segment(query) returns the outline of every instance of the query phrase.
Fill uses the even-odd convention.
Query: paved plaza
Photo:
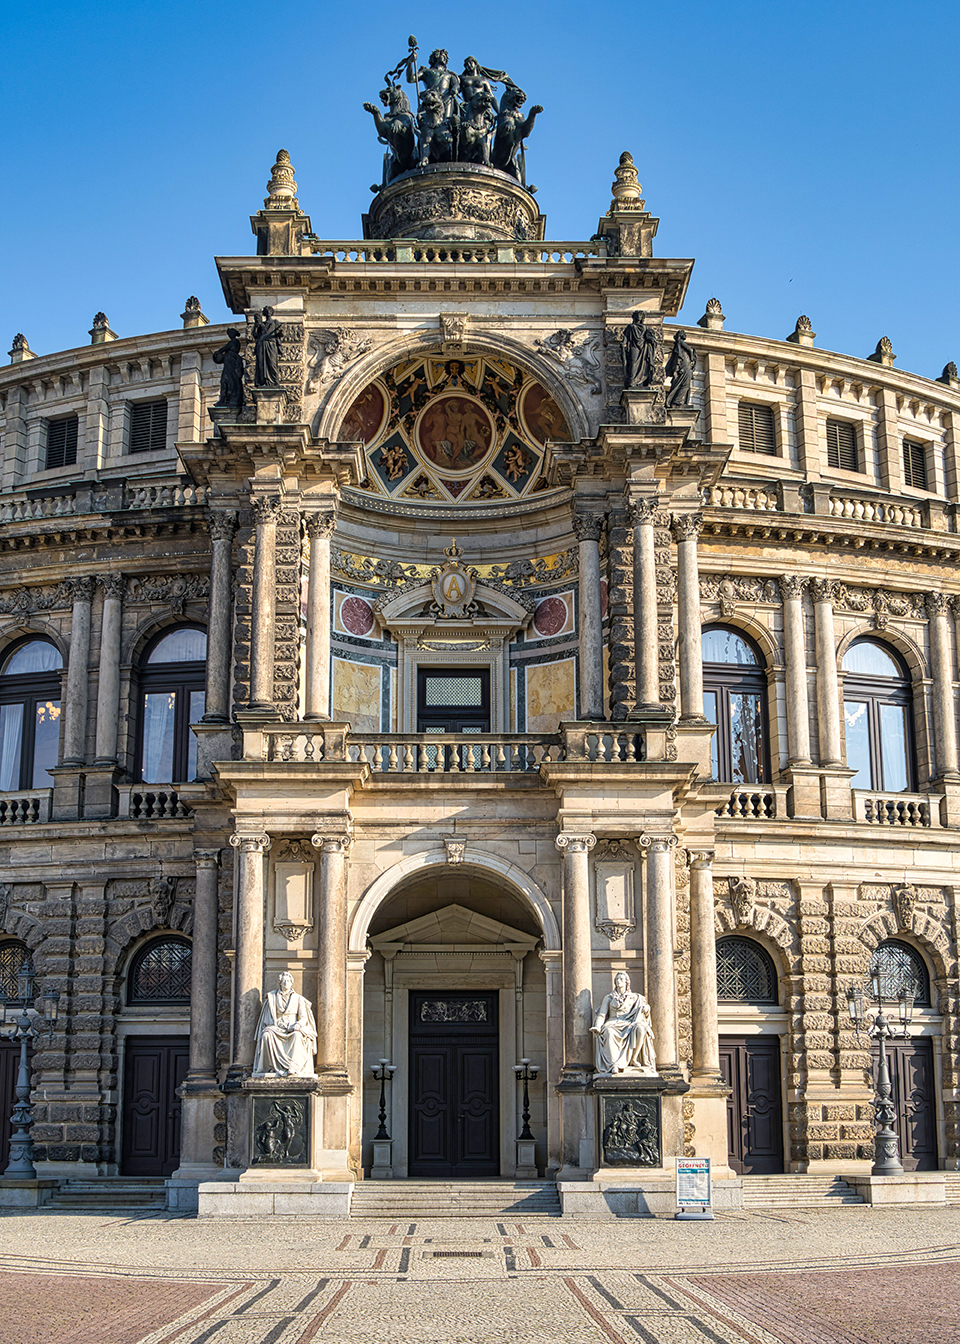
[[[358,1344],[699,1344],[947,1344],[960,1341],[960,1208],[895,1211],[850,1207],[827,1211],[753,1212],[719,1217],[712,1223],[678,1223],[666,1218],[597,1223],[559,1218],[504,1219],[199,1221],[185,1216],[38,1213],[0,1216],[0,1270],[5,1278],[0,1338],[6,1344],[300,1344],[328,1341]]]

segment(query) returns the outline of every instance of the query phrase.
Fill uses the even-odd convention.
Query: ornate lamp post
[[[529,1058],[523,1058],[519,1064],[513,1066],[518,1082],[522,1081],[524,1085],[523,1098],[523,1126],[518,1140],[533,1140],[534,1138],[529,1126],[530,1111],[529,1106],[529,1083],[537,1079],[539,1068],[535,1065],[531,1065]]]
[[[871,1175],[903,1175],[903,1169],[900,1161],[898,1136],[893,1126],[897,1110],[893,1100],[886,1044],[887,1039],[907,1039],[917,986],[902,986],[898,993],[898,1025],[894,1026],[883,1010],[883,979],[879,968],[871,972],[869,994],[876,1004],[876,1010],[864,1007],[864,990],[860,987],[851,987],[846,992],[849,1014],[860,1040],[861,1029],[879,1042],[879,1063],[876,1082],[876,1095],[873,1102],[878,1128],[875,1140],[875,1158]]]
[[[377,1065],[373,1066],[373,1076],[380,1084],[379,1117],[379,1128],[377,1133],[374,1137],[375,1141],[391,1139],[386,1127],[385,1082],[391,1081],[397,1067],[393,1065],[386,1059],[382,1058]]]
[[[12,1022],[13,1029],[8,1038],[20,1041],[20,1057],[15,1092],[16,1102],[11,1115],[11,1135],[9,1161],[4,1177],[34,1180],[37,1174],[33,1159],[33,1143],[31,1132],[34,1121],[34,1108],[30,1100],[31,1087],[27,1048],[28,1039],[39,1034],[40,1022],[45,1023],[50,1040],[57,1021],[60,990],[50,988],[43,993],[43,1016],[34,1009],[34,974],[26,957],[17,976],[17,998],[9,1001],[0,991],[2,1001],[2,1027]]]

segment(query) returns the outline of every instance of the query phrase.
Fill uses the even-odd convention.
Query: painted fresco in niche
[[[340,432],[340,439],[363,442],[368,469],[362,488],[400,498],[436,502],[484,502],[517,499],[548,488],[542,473],[543,450],[549,440],[568,441],[571,435],[560,408],[541,384],[507,361],[483,357],[467,359],[419,358],[402,362],[363,389],[346,413]]]

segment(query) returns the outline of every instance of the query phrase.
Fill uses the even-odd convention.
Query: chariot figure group
[[[525,186],[524,143],[543,107],[535,104],[526,116],[522,110],[526,95],[505,72],[481,66],[474,57],[467,57],[460,76],[448,68],[449,54],[441,48],[432,52],[426,67],[416,65],[417,45],[412,37],[407,57],[385,76],[385,86],[379,94],[384,112],[369,102],[362,105],[374,118],[380,142],[386,145],[384,184],[403,173],[437,163],[473,163],[507,172]],[[401,73],[417,90],[417,107],[415,113],[400,81]],[[499,98],[495,95],[494,84],[504,85]]]

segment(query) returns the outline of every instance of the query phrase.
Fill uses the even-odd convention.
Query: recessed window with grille
[[[487,668],[458,669],[454,668],[418,668],[418,732],[490,732],[490,674]]]
[[[902,988],[914,991],[914,1003],[920,1007],[930,1007],[931,1001],[929,977],[926,966],[918,952],[907,944],[897,940],[888,940],[879,944],[871,957],[869,974],[880,973],[881,996],[884,1000],[895,1001]]]
[[[192,960],[192,948],[187,940],[180,938],[160,938],[152,941],[138,952],[132,963],[128,979],[128,1000],[129,1004],[189,1004]]]
[[[826,420],[828,465],[833,468],[851,471],[860,471],[856,429],[852,423],[835,420]]]
[[[155,401],[136,403],[131,406],[129,449],[130,453],[136,453],[163,450],[166,445],[167,411],[167,401],[163,399]]]
[[[765,1004],[776,1004],[778,1000],[776,970],[771,958],[759,944],[747,938],[734,936],[719,939],[716,946],[718,991],[719,1001]]]
[[[767,405],[740,402],[738,406],[739,434],[739,446],[741,450],[776,456],[777,452],[774,413],[773,408]]]
[[[78,416],[72,416],[47,422],[45,469],[47,470],[75,464],[77,460],[78,436]]]
[[[17,980],[26,960],[28,970],[33,972],[33,963],[27,946],[20,941],[8,941],[0,944],[0,994],[9,999],[18,998],[18,985]]]
[[[906,485],[925,490],[928,488],[927,483],[926,450],[925,444],[904,440],[903,447],[904,481]]]

